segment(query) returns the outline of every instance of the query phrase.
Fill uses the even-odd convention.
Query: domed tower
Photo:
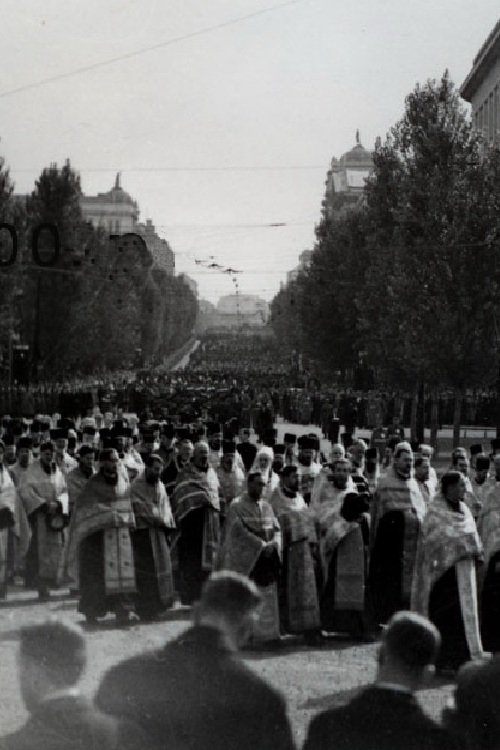
[[[137,204],[132,198],[121,186],[121,174],[117,173],[114,186],[108,192],[100,193],[96,196],[81,196],[81,208],[84,219],[91,222],[96,228],[100,227],[110,234],[122,234],[134,232],[139,216],[139,209]]]
[[[323,215],[327,218],[335,218],[359,203],[362,198],[365,184],[373,168],[373,158],[372,153],[364,148],[360,139],[359,131],[356,131],[356,143],[353,148],[346,152],[338,159],[332,158],[330,169],[327,174],[325,198],[323,202]]]

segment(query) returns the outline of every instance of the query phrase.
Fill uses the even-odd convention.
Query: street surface
[[[288,638],[282,650],[271,652],[244,652],[243,657],[249,666],[284,693],[287,699],[290,717],[298,746],[303,741],[309,720],[314,713],[349,699],[356,689],[370,682],[374,675],[376,644],[356,644],[339,637],[328,638],[323,645],[313,648],[303,646],[300,638]],[[53,600],[47,603],[38,603],[34,592],[17,589],[9,593],[9,601],[0,605],[0,680],[3,687],[3,695],[0,704],[0,725],[2,734],[13,730],[21,724],[26,716],[19,693],[16,669],[17,633],[19,626],[40,621],[49,616],[60,616],[85,626],[84,619],[76,611],[76,600],[60,593],[53,594]],[[83,682],[84,689],[90,694],[94,692],[104,671],[123,658],[146,649],[152,649],[173,638],[190,624],[190,608],[178,607],[167,613],[164,620],[150,624],[142,624],[134,620],[129,627],[117,627],[111,615],[98,629],[88,630],[89,667]],[[437,718],[451,690],[451,684],[437,683],[431,689],[420,692],[419,698],[427,711]]]
[[[376,644],[353,643],[340,636],[331,636],[319,647],[305,647],[300,638],[288,637],[280,651],[245,651],[243,657],[249,666],[279,689],[286,696],[297,745],[303,742],[309,720],[315,713],[349,699],[358,688],[369,683],[375,675]],[[19,693],[16,669],[17,633],[21,625],[40,621],[49,616],[62,616],[85,626],[84,618],[76,612],[76,599],[70,598],[67,591],[54,592],[51,602],[39,603],[34,592],[18,587],[9,590],[7,601],[0,603],[0,683],[4,686],[0,709],[0,726],[3,733],[10,732],[22,723],[26,715]],[[150,624],[142,624],[136,619],[127,627],[117,627],[111,616],[96,629],[86,630],[88,637],[89,667],[82,686],[90,695],[94,692],[104,671],[121,659],[147,649],[152,649],[175,637],[189,625],[191,613],[189,608],[179,606],[168,612],[163,620]],[[451,684],[436,681],[430,689],[421,691],[418,696],[427,712],[437,718],[452,690]],[[307,432],[320,432],[318,427],[278,423],[278,440],[282,441],[284,431],[300,434]],[[322,440],[322,448],[327,451],[329,442]]]

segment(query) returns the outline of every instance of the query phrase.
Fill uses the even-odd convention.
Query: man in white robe
[[[314,557],[317,552],[317,541],[314,520],[311,509],[306,504],[298,489],[299,480],[296,466],[289,465],[282,468],[279,487],[275,489],[271,499],[271,505],[281,527],[283,560],[280,582],[280,600],[281,620],[283,629],[291,633],[304,633],[307,639],[314,640],[319,633],[320,623],[318,594],[316,584]]]
[[[9,580],[23,560],[28,548],[29,540],[29,527],[25,513],[17,493],[13,479],[4,461],[4,446],[0,440],[0,599],[6,598]]]
[[[55,446],[55,450],[54,459],[57,466],[65,476],[78,465],[76,460],[70,456],[67,450],[68,444],[68,430],[63,428],[58,428],[50,431],[50,436]]]
[[[27,437],[23,437],[18,440],[16,455],[16,463],[9,467],[9,470],[17,489],[25,482],[28,468],[33,461],[32,450],[33,443],[31,438]]]
[[[298,440],[299,453],[298,454],[298,463],[299,489],[307,505],[311,504],[313,486],[316,478],[321,473],[321,464],[314,460],[314,456],[317,445],[317,438],[307,435],[303,435]]]
[[[47,442],[40,445],[40,458],[29,466],[26,481],[19,491],[30,525],[32,534],[29,548],[26,558],[26,586],[37,588],[40,600],[49,598],[49,588],[57,586],[57,580],[64,544],[63,530],[67,521],[69,506],[66,480],[63,473],[57,466],[54,459],[54,449],[52,443]]]
[[[94,449],[88,446],[81,446],[78,452],[78,466],[69,472],[66,478],[68,490],[69,506],[69,514],[71,515],[81,493],[89,480],[95,474],[94,461],[95,454]]]
[[[147,458],[144,472],[132,482],[130,489],[136,527],[132,532],[132,538],[137,592],[135,598],[135,611],[142,620],[151,620],[173,604],[175,598],[172,566],[169,545],[176,532],[176,527],[169,499],[160,476],[163,469],[163,461],[160,456],[153,454]]]
[[[233,501],[227,514],[218,564],[219,570],[231,570],[247,576],[256,583],[263,597],[263,602],[258,621],[254,625],[252,636],[254,642],[272,642],[280,639],[280,626],[278,592],[278,583],[280,575],[281,536],[279,523],[270,504],[261,498],[266,483],[261,473],[251,472],[247,479],[247,491],[237,500]]]
[[[243,470],[236,464],[236,443],[229,441],[224,441],[222,449],[223,453],[220,463],[216,471],[219,483],[219,491],[221,503],[221,519],[223,519],[232,501],[241,495],[244,487],[245,479]]]

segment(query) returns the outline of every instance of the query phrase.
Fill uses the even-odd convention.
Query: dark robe
[[[490,558],[483,584],[481,600],[481,630],[484,649],[493,652],[500,652],[500,550]]]
[[[365,597],[364,609],[340,609],[335,606],[336,592],[338,547],[332,556],[328,569],[327,580],[321,595],[320,606],[322,628],[328,631],[335,632],[348,633],[355,637],[361,637],[367,633],[369,622],[367,613],[368,603]],[[369,525],[366,518],[362,518],[359,523],[360,533],[364,550],[364,564],[366,577],[368,566],[368,555]]]
[[[469,648],[467,643],[458,589],[455,566],[446,571],[442,577],[434,584],[429,597],[429,618],[436,626],[441,634],[441,645],[436,665],[437,669],[457,669],[470,658]]]
[[[482,511],[478,521],[478,527],[484,546],[485,559],[484,564],[484,575],[481,598],[481,629],[484,646],[486,650],[495,652],[500,650],[500,501],[496,482],[486,495]]]
[[[168,540],[175,531],[175,524],[165,489],[161,481],[154,485],[148,485],[143,474],[131,484],[131,494],[136,524],[136,528],[132,533],[132,540],[137,592],[135,598],[135,610],[141,619],[152,619],[175,602],[172,569]]]
[[[410,608],[411,587],[421,523],[426,511],[425,503],[414,479],[401,479],[392,468],[386,476],[381,478],[372,503],[371,539],[371,549],[369,579],[373,610],[377,623],[385,623],[398,610]]]
[[[98,473],[89,480],[76,502],[70,525],[65,560],[65,573],[69,579],[79,585],[80,597],[78,610],[90,619],[103,616],[110,611],[120,615],[124,609],[133,609],[133,596],[136,590],[131,537],[131,530],[135,525],[130,496],[130,485],[119,472],[118,484],[114,485],[107,483],[102,474]]]
[[[219,499],[207,479],[207,474],[196,470],[192,463],[188,463],[180,473],[172,497],[172,506],[179,533],[176,543],[178,574],[177,584],[182,604],[191,604],[199,598],[203,584],[210,574],[214,567],[219,544],[220,526],[220,510]]]

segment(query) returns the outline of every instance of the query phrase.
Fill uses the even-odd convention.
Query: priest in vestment
[[[237,500],[233,501],[227,514],[218,564],[219,570],[231,570],[251,578],[257,585],[262,595],[263,599],[258,621],[254,623],[251,641],[256,642],[270,642],[280,640],[280,625],[278,591],[281,561],[281,530],[277,519],[270,504],[261,498],[267,483],[260,472],[250,472],[247,479],[247,491]]]
[[[317,526],[321,567],[319,579],[321,583],[320,590],[321,622],[323,630],[345,632],[358,637],[366,635],[368,628],[367,576],[369,533],[369,497],[365,494],[359,494],[352,478],[350,460],[338,457],[328,468],[327,478],[311,506]]]
[[[233,500],[240,496],[242,493],[245,481],[244,473],[236,461],[236,443],[232,441],[223,441],[222,448],[222,456],[219,465],[216,470],[219,482],[221,506],[221,519],[225,518],[226,512]]]
[[[159,455],[146,456],[144,472],[131,484],[131,495],[136,527],[132,534],[137,592],[135,598],[135,610],[141,619],[146,620],[153,619],[174,603],[175,595],[169,544],[176,532],[176,527],[167,493],[160,477],[164,467],[163,461]]]
[[[66,481],[63,473],[57,466],[54,459],[54,447],[50,441],[40,445],[40,458],[29,466],[24,483],[18,489],[31,529],[31,539],[26,558],[25,575],[27,587],[37,588],[40,600],[48,599],[50,588],[58,586],[58,573],[64,547],[64,537],[63,530],[67,522],[68,514],[68,497]]]
[[[71,519],[65,565],[65,573],[79,588],[80,596],[78,609],[91,623],[113,611],[118,621],[126,621],[132,609],[136,587],[131,532],[135,525],[130,494],[130,486],[118,468],[119,460],[118,453],[113,449],[106,449],[100,452],[98,473],[91,477],[76,501]]]
[[[30,534],[29,527],[25,512],[17,493],[13,479],[4,462],[4,445],[0,440],[0,598],[5,598],[7,594],[7,588],[10,577],[15,573],[17,568],[24,559],[28,548]]]
[[[173,513],[179,534],[176,540],[175,549],[177,554],[179,595],[183,604],[191,604],[199,598],[203,584],[215,567],[220,541],[220,506],[217,475],[208,463],[209,449],[208,444],[200,442],[195,445],[192,458],[179,473],[171,499]]]
[[[477,525],[484,549],[484,565],[481,572],[482,584],[480,602],[482,637],[486,650],[496,652],[500,651],[500,481],[496,481],[490,485],[489,492],[485,495],[482,508]],[[495,467],[500,469],[500,462],[495,456]],[[477,460],[479,465],[480,456]]]
[[[16,462],[12,465],[8,467],[17,489],[24,483],[26,478],[28,469],[33,461],[33,453],[32,455],[33,442],[30,437],[21,437],[17,443],[16,456]]]
[[[283,466],[280,476],[280,484],[271,497],[271,505],[280,525],[282,537],[283,563],[280,580],[280,605],[282,629],[290,633],[314,634],[318,632],[320,627],[319,604],[315,573],[313,554],[317,546],[314,519],[302,496],[298,491],[299,479],[296,465]]]
[[[66,480],[68,489],[69,505],[69,514],[71,514],[76,503],[79,497],[86,485],[88,481],[95,473],[94,460],[95,453],[93,448],[83,444],[78,451],[78,466],[70,471],[66,476]]]
[[[403,442],[395,445],[393,464],[386,474],[379,479],[371,507],[371,525],[370,529],[371,545],[369,581],[375,620],[377,624],[384,624],[396,611],[409,608],[416,553],[422,523],[427,509],[416,480],[412,475],[413,455],[410,443]]]
[[[472,514],[464,501],[466,486],[464,478],[459,471],[449,471],[441,478],[441,491],[433,500],[424,519],[417,553],[412,591],[411,608],[428,617],[440,631],[442,640],[437,665],[439,669],[454,671],[470,659],[481,659],[484,655],[479,627],[476,564],[482,555],[482,546]]]

